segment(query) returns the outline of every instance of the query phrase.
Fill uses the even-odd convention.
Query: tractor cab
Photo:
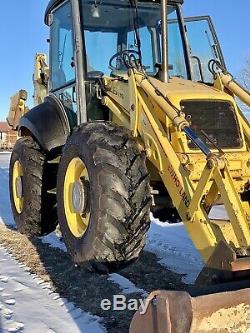
[[[111,77],[126,80],[129,66],[140,66],[147,75],[164,81],[168,78],[176,77],[208,84],[213,84],[213,77],[208,68],[208,64],[211,59],[217,60],[224,66],[224,61],[215,31],[209,17],[200,17],[184,19],[181,11],[182,0],[173,0],[166,2],[152,1],[106,0],[102,1],[90,0],[57,1],[52,0],[47,8],[46,17],[46,22],[50,27],[51,33],[50,40],[51,44],[50,57],[50,90],[59,96],[67,108],[78,114],[79,122],[86,120],[83,109],[91,110],[87,117],[89,119],[103,119],[104,115],[100,111],[99,103],[92,95],[96,96],[95,83],[103,77]],[[85,99],[88,105],[82,105],[81,110],[77,110]],[[73,113],[71,116],[73,123],[77,120]],[[82,89],[83,85],[87,89]]]

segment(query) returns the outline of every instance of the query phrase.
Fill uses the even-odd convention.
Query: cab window
[[[51,48],[51,57],[50,61],[51,65],[51,80],[52,90],[55,90],[73,82],[75,79],[74,56],[73,30],[72,21],[72,16],[70,3],[66,3],[53,12],[53,22],[51,28],[51,45],[54,45]]]

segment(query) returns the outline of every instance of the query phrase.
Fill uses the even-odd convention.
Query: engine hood
[[[230,95],[215,88],[204,84],[178,78],[171,78],[168,83],[164,83],[154,78],[150,78],[150,82],[165,96],[171,101],[171,103],[179,109],[181,101],[186,100],[219,100],[228,101],[234,104],[235,103],[234,98]]]

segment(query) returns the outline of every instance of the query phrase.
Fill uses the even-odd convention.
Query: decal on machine
[[[168,170],[173,181],[181,197],[183,202],[187,208],[189,207],[190,203],[190,201],[185,191],[181,185],[181,184],[172,166],[170,166],[169,165]]]
[[[122,99],[124,99],[124,93],[120,92],[117,88],[113,86],[110,91],[115,95]]]

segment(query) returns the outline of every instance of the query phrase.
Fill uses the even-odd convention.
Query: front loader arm
[[[215,77],[220,79],[223,86],[233,93],[235,95],[243,102],[250,107],[250,96],[249,92],[245,89],[238,83],[236,82],[231,74],[224,70],[220,70],[214,74],[217,76]]]
[[[250,107],[250,93],[238,83],[234,80],[233,76],[229,73],[216,62],[215,64],[217,67],[217,71],[214,67],[213,73],[215,80],[215,87],[220,88],[218,89],[224,90],[226,89],[236,96],[245,104],[249,107]],[[248,142],[248,146],[250,147],[250,129],[248,120],[245,117],[241,111],[242,110],[237,110],[239,111],[240,121],[242,125],[244,133],[245,136]]]
[[[234,186],[233,181],[227,166],[227,162],[224,156],[214,155],[209,149],[193,132],[183,113],[175,109],[156,89],[144,75],[130,70],[129,83],[130,99],[133,106],[130,126],[133,133],[137,133],[143,138],[148,158],[157,168],[168,192],[194,244],[202,256],[206,264],[213,269],[213,274],[206,278],[210,280],[226,270],[232,272],[237,270],[240,266],[240,270],[250,269],[250,261],[244,260],[244,266],[242,260],[237,258],[237,254],[244,255],[249,254],[250,242],[250,235],[249,226],[244,209],[244,205]],[[173,148],[166,132],[158,116],[162,111],[179,131],[183,131],[200,149],[206,156],[207,162],[196,188],[190,179],[188,171],[182,163]],[[225,206],[230,221],[215,221],[210,219],[208,215],[211,207],[219,193]]]

